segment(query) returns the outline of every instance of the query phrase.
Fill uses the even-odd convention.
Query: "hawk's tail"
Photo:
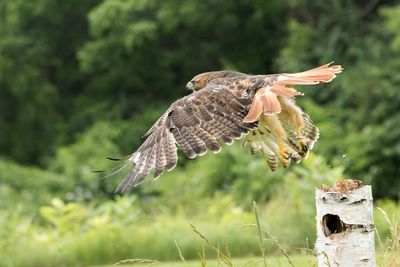
[[[330,82],[335,78],[337,74],[341,73],[343,69],[340,65],[336,65],[330,66],[333,62],[326,64],[316,68],[302,72],[296,73],[286,73],[279,75],[276,84],[288,86],[295,85],[311,85],[321,83],[326,83]]]
[[[292,88],[295,85],[312,85],[322,83],[327,83],[333,80],[336,76],[336,74],[341,73],[343,69],[340,65],[329,66],[333,63],[330,63],[313,69],[297,73],[285,73],[277,75],[277,80],[269,86],[259,88],[255,95],[249,111],[244,120],[244,122],[253,122],[257,120],[261,114],[268,115],[272,115],[281,112],[281,106],[277,98],[279,96],[287,97],[291,98],[303,94]]]

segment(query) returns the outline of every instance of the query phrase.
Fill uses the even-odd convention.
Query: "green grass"
[[[184,262],[180,261],[176,262],[167,262],[145,261],[142,263],[130,264],[128,259],[125,264],[111,265],[107,266],[142,266],[165,267],[195,267],[202,266],[201,260],[193,260]],[[290,258],[293,263],[296,267],[305,267],[316,266],[316,257],[309,255],[294,255],[290,257]],[[264,266],[263,258],[233,258],[233,266],[243,266],[247,267]],[[288,262],[285,256],[267,256],[267,262],[268,266],[278,267],[281,266],[283,267],[288,266]],[[207,266],[225,266],[220,259],[220,262],[216,259],[211,259],[206,261]]]
[[[211,197],[203,197],[200,202],[187,199],[175,199],[171,205],[162,200],[149,198],[142,199],[133,195],[125,195],[112,200],[86,203],[82,202],[69,202],[54,198],[48,205],[38,207],[28,213],[25,208],[0,209],[0,266],[30,267],[75,266],[87,266],[112,264],[125,259],[146,258],[166,262],[168,266],[175,266],[180,257],[191,264],[213,266],[218,263],[212,259],[219,258],[222,266],[242,266],[252,258],[258,260],[245,266],[265,266],[261,254],[265,253],[267,266],[304,266],[297,255],[313,254],[313,247],[315,236],[314,184],[306,182],[296,176],[287,176],[284,181],[283,188],[275,197],[253,209],[253,213],[230,195],[222,194]],[[376,202],[375,218],[377,251],[384,256],[379,266],[391,267],[399,266],[400,244],[400,203],[388,200]],[[198,260],[203,253],[204,246],[205,256],[202,262],[190,260]],[[306,266],[314,266],[311,262]],[[181,190],[187,192],[191,190]]]
[[[121,266],[126,267],[141,266],[164,267],[195,267],[202,266],[201,260],[192,260],[184,262],[180,261],[175,261],[161,262],[150,260],[143,260],[141,264],[139,259],[133,260],[129,260],[123,261],[116,265],[99,265],[96,267],[102,267]],[[309,254],[307,255],[289,255],[290,259],[294,266],[299,267],[317,267],[317,257]],[[257,258],[232,258],[233,266],[238,267],[260,267],[264,265],[262,256]],[[267,262],[268,266],[275,267],[284,267],[289,266],[288,260],[285,255],[279,256],[267,256]],[[398,266],[396,265],[382,265],[383,263],[387,264],[387,260],[384,253],[381,252],[376,255],[377,266]],[[225,266],[221,260],[213,259],[206,259],[207,266],[211,267],[218,266]]]

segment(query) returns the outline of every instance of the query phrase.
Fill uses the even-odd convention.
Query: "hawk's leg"
[[[286,146],[284,140],[285,140],[287,139],[287,135],[284,129],[281,124],[279,119],[277,115],[261,115],[261,119],[260,117],[261,122],[265,125],[265,127],[269,129],[275,137],[278,145],[278,155],[280,162],[284,165],[282,166],[286,167],[290,165],[290,159],[292,155],[293,151],[290,147]]]
[[[298,153],[301,157],[305,157],[307,154],[309,149],[307,145],[306,141],[302,133],[302,131],[305,125],[302,115],[303,111],[299,107],[295,105],[294,101],[290,100],[289,98],[280,96],[278,98],[280,102],[282,107],[281,116],[286,117],[287,121],[291,123],[295,129],[296,136],[297,142],[296,146],[297,146]]]

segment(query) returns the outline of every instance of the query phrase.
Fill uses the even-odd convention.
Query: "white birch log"
[[[315,248],[317,254],[319,267],[334,267],[338,266],[343,267],[375,267],[374,223],[373,218],[373,200],[370,186],[362,186],[360,182],[352,180],[345,180],[336,183],[333,188],[316,189],[317,229],[317,239]],[[349,187],[346,183],[350,183]],[[351,188],[352,184],[354,188]]]

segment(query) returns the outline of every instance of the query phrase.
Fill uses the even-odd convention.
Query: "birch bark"
[[[318,266],[323,267],[327,266],[334,267],[338,266],[343,267],[375,267],[374,225],[373,216],[373,200],[370,186],[362,186],[360,181],[355,189],[350,186],[354,184],[355,180],[345,180],[336,183],[334,187],[330,188],[316,189],[317,231],[316,251],[318,259]]]

